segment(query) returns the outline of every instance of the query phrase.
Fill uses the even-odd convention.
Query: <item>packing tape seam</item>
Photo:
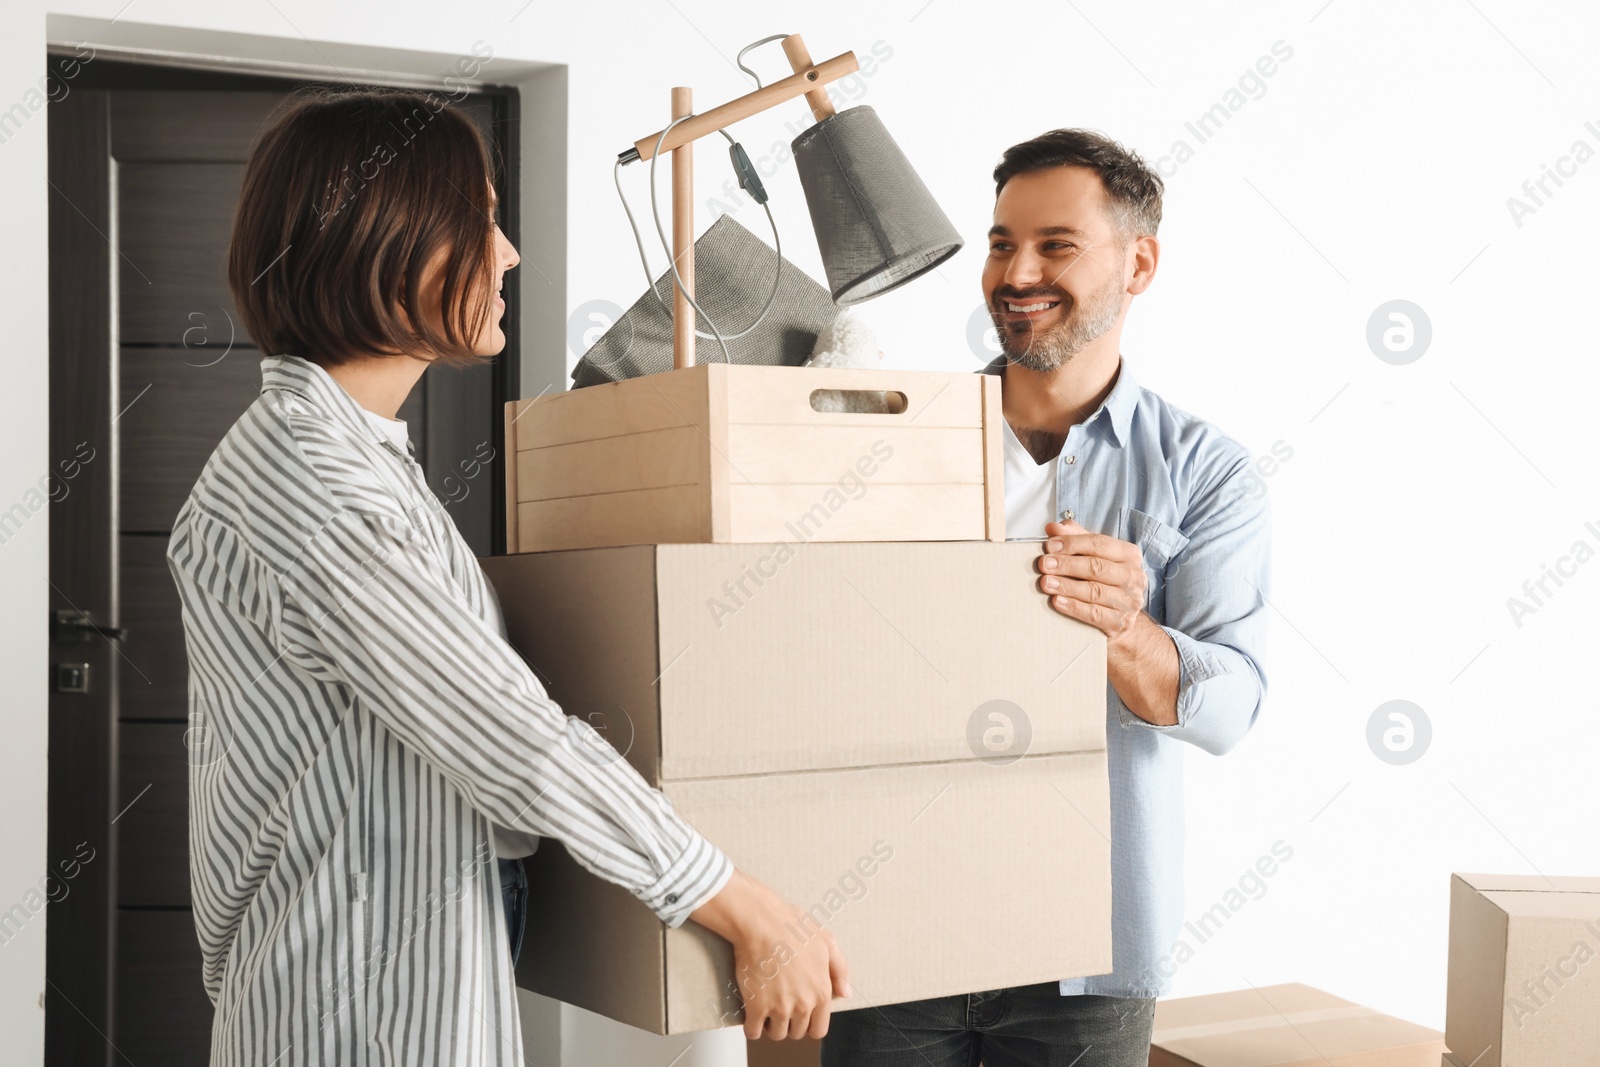
[[[853,766],[748,772],[718,775],[701,775],[689,777],[662,777],[656,787],[663,788],[674,785],[717,782],[783,776],[932,767],[981,765],[986,762],[982,757],[969,756],[949,759],[914,761]],[[1106,755],[1107,749],[1103,747],[1057,752],[1029,752],[1017,758],[1011,765],[1067,757],[1092,757]]]

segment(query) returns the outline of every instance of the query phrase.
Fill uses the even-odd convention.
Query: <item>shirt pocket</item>
[[[1158,622],[1164,622],[1164,586],[1169,566],[1175,558],[1190,543],[1190,538],[1174,527],[1146,512],[1124,506],[1119,516],[1119,527],[1123,539],[1140,547],[1147,578],[1146,611]]]

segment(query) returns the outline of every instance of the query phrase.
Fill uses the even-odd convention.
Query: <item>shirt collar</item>
[[[1140,388],[1134,378],[1125,359],[1119,359],[1119,369],[1112,389],[1100,406],[1082,422],[1086,426],[1092,425],[1104,416],[1105,425],[1115,443],[1120,447],[1128,443],[1132,418],[1138,402]],[[982,373],[1000,375],[1008,361],[1006,355],[1002,354],[983,368]]]
[[[388,437],[367,418],[365,410],[319,365],[299,356],[267,356],[262,359],[262,392],[277,389],[296,394],[320,411],[330,415],[357,434],[381,445],[391,445]]]

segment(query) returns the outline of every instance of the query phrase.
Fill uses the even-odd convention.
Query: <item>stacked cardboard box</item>
[[[1455,874],[1451,882],[1446,1043],[1459,1067],[1591,1067],[1600,1061],[1600,901],[1600,878]]]
[[[567,712],[603,727],[613,747],[737,864],[807,912],[794,931],[797,941],[829,928],[848,959],[857,995],[834,1006],[844,1009],[1105,972],[1111,965],[1105,642],[1100,632],[1054,614],[1034,586],[1037,544],[964,543],[669,544],[532,553],[483,560],[502,604],[510,637]],[[631,895],[588,874],[552,841],[526,862],[539,921],[529,924],[517,976],[522,986],[660,1034],[727,1026],[741,1019],[729,946],[693,923],[669,931]]]
[[[507,543],[512,553],[668,542],[1005,540],[1001,384],[994,376],[929,372],[724,365],[712,363],[507,404],[506,414]],[[819,411],[819,394],[862,393],[893,399],[887,411]]]
[[[1161,1002],[1157,1008],[1149,1067],[1435,1067],[1445,1048],[1443,1034],[1393,1017],[1304,985],[1287,984]]]

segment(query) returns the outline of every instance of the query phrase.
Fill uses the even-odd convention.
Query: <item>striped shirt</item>
[[[581,865],[634,893],[665,922],[676,926],[725,885],[732,865],[614,753],[586,722],[565,715],[498,631],[491,594],[476,560],[412,460],[367,421],[361,408],[323,369],[301,358],[264,358],[262,393],[218,445],[176,520],[167,558],[180,593],[189,661],[191,881],[205,986],[214,1004],[213,1067],[410,1064],[520,1065],[524,1060],[492,838],[493,827],[558,838]]]

